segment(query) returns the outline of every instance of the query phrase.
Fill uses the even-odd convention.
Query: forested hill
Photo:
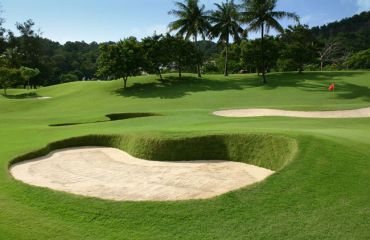
[[[362,12],[362,13],[349,18],[334,22],[318,27],[312,28],[312,32],[314,36],[321,40],[340,40],[344,44],[348,44],[354,51],[358,51],[370,48],[370,11],[366,12]]]
[[[311,28],[315,36],[321,38],[332,38],[337,36],[338,34],[343,33],[354,33],[366,30],[370,30],[370,11],[368,12],[362,12],[361,14],[352,16],[353,17],[343,19],[339,21],[334,22],[318,27]]]
[[[200,51],[204,54],[204,58],[207,59],[208,59],[215,56],[221,52],[222,48],[215,43],[215,42],[207,40],[203,40],[198,42],[198,47]]]

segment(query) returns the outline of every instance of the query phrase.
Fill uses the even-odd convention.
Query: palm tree
[[[214,24],[211,29],[211,33],[212,37],[219,37],[219,43],[225,43],[225,63],[224,72],[225,76],[228,76],[228,51],[230,40],[230,36],[234,37],[233,38],[235,42],[240,40],[240,36],[243,32],[243,29],[241,27],[240,14],[239,14],[237,5],[235,4],[233,0],[229,1],[227,0],[225,4],[224,1],[221,5],[216,3],[216,9],[210,17],[210,22]]]
[[[294,20],[299,23],[299,17],[294,13],[287,12],[281,11],[275,11],[277,2],[277,0],[243,0],[242,6],[243,6],[245,11],[241,12],[243,22],[249,25],[248,30],[251,31],[261,31],[261,51],[262,69],[263,83],[266,84],[265,69],[264,42],[264,34],[269,32],[271,28],[276,30],[281,33],[283,33],[284,29],[278,21],[284,18],[289,18]]]
[[[170,31],[177,31],[177,34],[184,37],[188,39],[192,36],[198,51],[198,33],[205,39],[210,27],[209,21],[209,12],[205,10],[205,6],[199,4],[199,0],[184,0],[184,2],[175,2],[175,6],[178,8],[169,12],[169,14],[174,16],[178,18],[178,19],[170,23],[169,26]],[[198,77],[201,77],[200,64],[198,63],[197,67]]]

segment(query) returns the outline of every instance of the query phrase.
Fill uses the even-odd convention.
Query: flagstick
[[[333,91],[332,96],[334,99],[335,97],[335,88],[336,88],[334,80],[333,79],[332,84],[334,87],[332,93]]]
[[[335,98],[335,95],[336,85],[333,79],[334,88],[333,91],[333,98]]]
[[[335,88],[334,86],[333,93],[333,98],[335,98]]]

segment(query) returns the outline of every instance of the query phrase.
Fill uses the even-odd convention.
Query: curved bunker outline
[[[295,111],[289,110],[271,109],[255,108],[223,110],[215,111],[212,114],[216,116],[234,118],[241,118],[264,117],[283,117],[306,118],[316,118],[321,119],[319,118],[330,119],[337,119],[342,118],[340,119],[351,118],[370,118],[370,107],[366,108],[347,110],[321,111]]]
[[[68,139],[52,143],[44,148],[34,152],[29,153],[12,160],[9,164],[9,171],[17,163],[22,164],[22,162],[44,156],[49,154],[55,150],[69,148],[92,146],[100,146],[114,148],[124,151],[133,156],[139,157],[143,159],[152,159],[147,162],[180,161],[192,161],[201,159],[205,160],[223,160],[248,164],[277,171],[281,169],[295,157],[297,150],[297,144],[296,140],[288,137],[268,134],[231,134],[229,135],[220,135],[166,138],[162,137],[125,135],[93,135]],[[158,199],[144,199],[136,201],[177,201],[175,199],[164,200]],[[240,187],[217,195],[216,196],[222,195],[235,190],[240,189]],[[134,199],[118,199],[118,201],[135,201]],[[103,197],[102,199],[117,200]],[[266,151],[273,148],[276,151]],[[205,199],[203,198],[189,198],[192,199]],[[87,195],[89,197],[100,197]],[[207,149],[205,146],[212,146]],[[139,147],[144,145],[144,149]],[[214,146],[218,149],[214,151]],[[261,153],[267,153],[262,156]],[[189,200],[187,199],[178,199],[181,200]],[[60,189],[55,190],[60,191]]]

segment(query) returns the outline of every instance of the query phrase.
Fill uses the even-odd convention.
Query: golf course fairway
[[[21,98],[28,90],[8,90],[9,97],[0,96],[0,167],[0,239],[358,239],[370,239],[370,118],[294,118],[281,116],[234,118],[215,116],[216,111],[238,109],[277,109],[291,111],[330,111],[362,109],[370,107],[370,72],[360,71],[348,72],[273,73],[268,75],[268,84],[262,85],[257,75],[233,75],[227,78],[220,75],[205,75],[201,80],[190,74],[178,80],[176,75],[166,75],[161,83],[156,76],[130,77],[127,90],[123,90],[123,81],[95,81],[77,82],[42,88],[34,91],[37,98]],[[208,160],[224,160],[269,169],[276,172],[263,181],[207,199],[172,201],[114,201],[77,195],[29,185],[15,179],[10,171],[13,165],[44,156],[56,150],[88,146],[119,149],[137,158],[161,162]],[[333,82],[337,83],[335,93],[328,92],[327,88]]]

